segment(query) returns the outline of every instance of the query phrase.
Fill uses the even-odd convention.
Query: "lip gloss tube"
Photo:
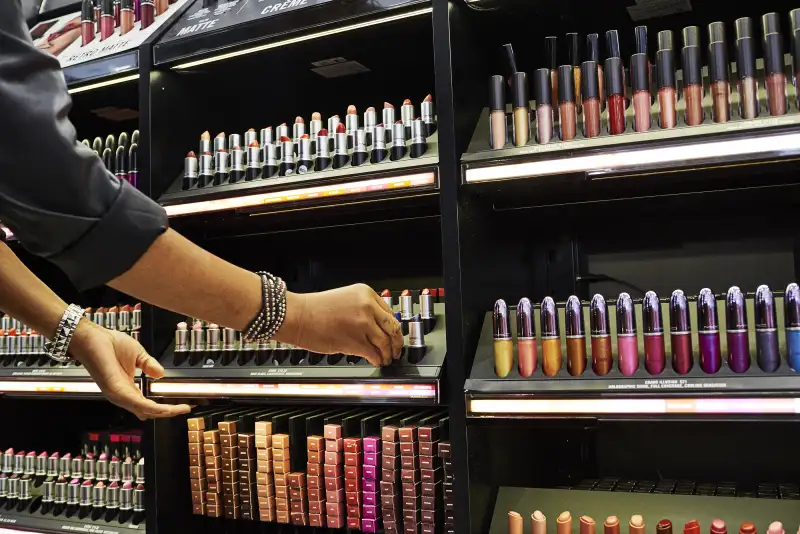
[[[81,37],[82,39],[81,46],[85,46],[94,40],[95,33],[94,14],[94,6],[92,0],[83,0],[81,7]]]
[[[511,335],[509,310],[504,300],[500,299],[495,302],[493,313],[493,338],[495,369],[495,373],[498,377],[503,378],[509,374],[513,366],[513,343]]]
[[[770,115],[775,116],[787,114],[786,77],[784,71],[784,67],[782,41],[782,36],[778,33],[770,33],[765,36],[764,61],[766,78],[765,82],[767,93],[767,104]]]
[[[566,35],[568,46],[567,50],[568,54],[568,64],[572,66],[573,79],[574,99],[577,114],[582,113],[582,96],[581,91],[582,87],[581,82],[582,77],[580,56],[579,33],[567,33]]]
[[[596,62],[592,61],[587,61],[582,63],[581,68],[582,73],[581,76],[582,85],[581,90],[583,101],[583,133],[584,137],[589,138],[600,136],[601,118],[601,102],[599,90],[598,69]]]
[[[744,373],[749,369],[750,365],[749,338],[747,322],[746,301],[744,295],[738,287],[734,286],[728,290],[726,298],[726,308],[728,356],[728,365],[734,373]]]
[[[528,377],[532,375],[537,366],[537,349],[535,335],[535,331],[533,326],[534,316],[533,306],[528,298],[522,298],[518,303],[516,312],[517,322],[517,339],[519,372],[521,376]]]
[[[737,89],[739,96],[739,114],[742,119],[753,119],[759,116],[760,112],[760,103],[758,97],[758,84],[754,44],[754,40],[750,37],[743,37],[736,40],[737,85]]]
[[[592,367],[594,372],[599,376],[607,375],[611,370],[613,362],[613,357],[609,327],[608,312],[607,303],[601,294],[594,295],[590,304],[590,322],[592,357]]]
[[[112,36],[114,32],[115,23],[113,9],[113,4],[112,0],[102,0],[102,6],[100,24],[100,40],[103,41]]]
[[[605,60],[605,74],[608,117],[608,126],[610,135],[616,135],[624,133],[625,129],[625,92],[622,62],[619,57],[610,57]]]
[[[685,46],[682,51],[683,85],[683,89],[685,105],[685,121],[688,126],[695,126],[701,124],[704,118],[703,101],[703,85],[702,78],[700,49],[696,46]]]
[[[551,89],[551,94],[558,99],[558,58],[557,37],[553,36],[547,36],[545,39],[545,54],[547,59]],[[554,119],[556,121],[560,120],[558,116],[559,112],[557,106],[553,111]]]
[[[562,358],[557,308],[554,300],[548,296],[543,299],[540,312],[543,361],[543,371],[546,376],[556,376],[562,367]]]
[[[512,83],[513,124],[514,144],[517,147],[525,146],[528,142],[530,137],[530,109],[527,76],[525,72],[517,72],[513,74]]]
[[[642,304],[644,346],[645,354],[645,366],[649,374],[656,375],[662,373],[666,365],[663,321],[661,313],[661,304],[657,295],[654,291],[648,291],[644,296]]]
[[[662,49],[658,51],[656,55],[659,116],[659,124],[662,129],[668,129],[675,128],[677,121],[677,95],[674,62],[674,56],[671,50]]]
[[[779,368],[781,359],[778,344],[777,322],[775,302],[773,294],[768,285],[762,285],[757,288],[755,296],[756,352],[758,366],[764,371],[770,373],[774,372]]]
[[[798,79],[800,79],[800,29],[793,31],[792,38],[792,47],[793,51],[792,56],[792,62],[793,82],[795,89],[796,96],[795,99],[795,107],[800,110],[800,91],[797,90],[798,86]],[[792,11],[800,14],[800,10],[796,10]]]
[[[708,288],[703,288],[699,293],[697,301],[698,322],[699,364],[702,370],[708,374],[713,374],[719,371],[721,367],[721,353],[718,321],[716,299],[712,291]]]
[[[712,120],[716,123],[727,123],[730,119],[730,95],[729,66],[726,43],[722,41],[717,41],[709,43],[709,63],[708,67],[711,97],[712,97]]]
[[[687,374],[691,369],[693,365],[691,337],[688,306],[688,302],[683,291],[679,289],[672,292],[670,300],[670,323],[672,354],[672,367],[679,375]]]
[[[784,296],[784,312],[786,336],[786,340],[787,362],[790,368],[796,371],[800,371],[800,286],[796,283],[792,283],[787,286]]]
[[[606,58],[622,58],[619,38],[619,34],[618,30],[608,30],[605,35],[606,45]],[[629,104],[626,91],[627,86],[625,69],[621,59],[620,60],[621,83],[624,106],[626,110]],[[606,65],[605,70],[605,75],[608,76],[608,68]]]
[[[638,368],[638,343],[637,339],[635,311],[632,299],[628,293],[623,292],[619,295],[616,305],[617,329],[617,340],[619,359],[619,370],[625,376],[633,376]]]
[[[577,296],[573,295],[567,301],[565,309],[565,330],[567,349],[567,369],[569,374],[573,376],[579,376],[583,374],[585,370],[587,362],[586,342],[583,318],[583,308],[580,300]]]
[[[507,136],[505,89],[505,81],[503,76],[495,75],[490,78],[490,85],[489,89],[490,95],[489,112],[490,116],[489,125],[489,138],[490,148],[495,150],[503,148],[508,141]]]
[[[634,119],[634,130],[637,132],[647,132],[650,128],[651,119],[650,115],[651,103],[650,83],[649,82],[650,75],[649,62],[647,55],[642,53],[631,55],[630,64],[630,70],[633,95]]]
[[[561,140],[566,141],[574,139],[576,132],[577,124],[576,103],[574,99],[574,94],[575,90],[574,85],[573,69],[571,65],[563,65],[558,68],[559,86],[559,108]]]
[[[140,29],[143,30],[147,28],[154,22],[155,16],[155,7],[154,0],[140,0]]]
[[[546,144],[550,142],[553,135],[554,113],[552,102],[550,71],[547,69],[539,69],[534,72],[534,88],[536,104],[537,132],[537,142],[540,144]]]
[[[605,110],[605,92],[603,67],[600,59],[599,34],[596,33],[587,35],[586,40],[587,60],[595,63],[597,71],[597,81],[601,110]],[[584,84],[582,81],[582,91],[584,102],[586,99],[585,93],[583,93]],[[582,71],[582,79],[585,78],[586,73]]]

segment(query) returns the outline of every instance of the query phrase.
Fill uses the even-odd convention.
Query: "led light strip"
[[[166,213],[169,217],[250,207],[347,195],[385,190],[404,189],[435,184],[435,175],[432,171],[414,175],[387,177],[372,180],[314,187],[222,199],[165,206]]]
[[[89,381],[79,381],[71,382],[65,381],[59,382],[53,381],[49,382],[35,381],[0,381],[0,393],[9,392],[26,392],[59,393],[102,393],[96,383]]]
[[[572,414],[576,415],[613,414],[791,414],[800,413],[800,399],[794,398],[634,398],[614,399],[610,398],[592,399],[470,399],[469,404],[469,411],[476,415],[517,414]]]
[[[735,139],[722,141],[695,143],[667,147],[642,149],[583,156],[529,162],[467,169],[465,175],[465,181],[469,183],[516,178],[544,176],[578,172],[585,172],[597,175],[607,174],[620,171],[651,168],[656,165],[667,163],[699,162],[704,160],[745,155],[795,153],[800,152],[800,134],[793,133],[761,137]]]
[[[376,25],[427,14],[432,12],[432,7],[427,7],[415,11],[387,17],[367,22],[363,22],[323,31],[274,42],[233,52],[217,55],[202,59],[179,64],[172,67],[175,70],[185,69],[201,65],[224,60],[240,56],[289,45],[319,38],[355,30]]]
[[[0,528],[0,534],[47,534],[42,531],[26,530],[25,531],[6,528]]]
[[[131,81],[138,80],[140,76],[138,73],[133,75],[116,78],[73,88],[68,90],[69,95],[87,91]]]
[[[150,391],[155,394],[208,397],[223,396],[248,396],[317,397],[406,398],[437,398],[437,389],[435,384],[396,384],[367,382],[347,384],[337,383],[221,383],[180,382],[160,380],[151,384]]]

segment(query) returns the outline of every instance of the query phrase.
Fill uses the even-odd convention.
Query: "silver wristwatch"
[[[54,338],[45,344],[44,349],[50,358],[56,361],[63,363],[68,362],[73,360],[67,354],[69,345],[80,321],[83,317],[84,310],[80,307],[74,304],[70,304],[64,313],[57,328]]]

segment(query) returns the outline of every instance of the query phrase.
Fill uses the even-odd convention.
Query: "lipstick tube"
[[[347,147],[347,136],[344,125],[339,124],[334,135],[334,144],[333,167],[335,170],[343,167],[349,162],[350,158]]]
[[[347,148],[352,149],[354,145],[354,138],[355,132],[358,128],[358,117],[356,107],[352,105],[347,108],[347,113],[345,117],[345,132],[347,135]]]
[[[93,0],[93,6],[95,26],[95,33],[100,33],[100,24],[102,11],[101,4],[101,0]]]
[[[625,117],[625,92],[623,68],[621,59],[618,57],[610,57],[605,60],[605,66],[604,71],[605,75],[608,117],[608,130],[610,135],[617,135],[622,133],[626,130]]]
[[[750,368],[749,336],[747,322],[746,301],[744,295],[738,287],[734,286],[728,290],[726,298],[727,339],[728,349],[728,365],[734,373],[744,373]]]
[[[305,124],[303,118],[298,116],[295,120],[292,130],[292,140],[295,145],[299,145],[299,141],[302,136],[306,134]],[[299,147],[298,150],[299,153]]]
[[[798,81],[800,78],[800,29],[793,31],[792,38],[792,64],[793,82],[795,89],[795,108],[800,110],[800,91],[798,91]],[[791,12],[800,14],[800,10],[794,10]]]
[[[81,7],[81,37],[82,39],[81,46],[85,46],[94,40],[95,33],[94,12],[94,6],[92,0],[83,0]]]
[[[127,177],[129,182],[135,189],[138,184],[138,143],[132,143],[129,150],[128,155],[128,173]]]
[[[533,306],[528,298],[522,298],[518,303],[516,312],[517,322],[517,338],[519,374],[524,377],[530,377],[536,369],[537,365],[537,349],[535,337],[535,332],[533,324],[534,318]]]
[[[504,300],[500,299],[495,302],[493,313],[493,345],[494,351],[495,373],[498,377],[503,378],[510,373],[513,366],[513,343],[511,335],[510,317],[508,308]]]
[[[210,153],[212,152],[212,147],[210,133],[206,131],[201,134],[199,149],[199,153],[202,154],[207,152]]]
[[[620,534],[620,522],[617,516],[609,516],[604,522],[604,534]]]
[[[683,90],[685,105],[685,121],[688,126],[695,126],[700,124],[704,121],[703,98],[703,85],[702,78],[700,49],[696,46],[685,46],[682,51]]]
[[[229,154],[223,147],[222,149],[214,153],[214,177],[213,184],[216,186],[226,184],[229,178]]]
[[[140,6],[139,10],[140,16],[140,29],[144,30],[150,26],[154,22],[155,16],[155,7],[154,0],[140,0]]]
[[[66,477],[71,477],[71,459],[72,458],[70,453],[66,453],[64,456],[59,459],[59,475]]]
[[[196,186],[198,178],[198,161],[193,151],[189,153],[185,159],[184,168],[184,176],[182,186],[182,190],[189,190]]]
[[[188,350],[188,338],[187,323],[183,322],[178,323],[175,334],[175,341],[174,352],[184,352]]]
[[[490,148],[495,150],[503,148],[508,141],[507,134],[505,88],[505,79],[499,75],[495,75],[490,78],[489,91],[489,142]]]
[[[796,283],[792,283],[787,286],[784,295],[784,313],[786,337],[787,362],[790,368],[796,371],[800,370],[800,286]]]
[[[713,374],[719,371],[721,367],[721,354],[719,330],[717,311],[716,298],[710,289],[704,288],[699,293],[697,302],[698,320],[699,364],[702,370],[708,374]]]
[[[558,55],[557,36],[547,36],[545,39],[545,56],[546,56],[550,82],[550,94],[557,99],[559,94],[558,91]],[[559,121],[559,112],[558,107],[555,107],[553,111],[554,121]]]
[[[284,122],[275,128],[275,137],[276,141],[275,143],[277,152],[276,156],[278,160],[282,159],[282,143],[281,141],[283,137],[289,138],[289,134],[287,125]],[[247,134],[245,134],[245,143],[248,143],[247,138]],[[338,125],[338,115],[336,118]]]
[[[374,133],[375,127],[377,123],[377,116],[376,111],[374,107],[369,107],[364,114],[364,129],[366,136],[366,146],[372,146],[374,142]]]
[[[508,511],[508,534],[523,534],[524,525],[522,516],[518,512],[512,511]]]
[[[135,21],[135,16],[133,4],[133,0],[121,0],[120,7],[120,15],[119,19],[120,35],[124,35],[133,29]]]
[[[776,310],[773,293],[767,285],[762,285],[757,288],[755,296],[756,349],[757,363],[762,370],[769,373],[773,373],[779,368],[781,359],[778,344],[777,323]]]
[[[405,129],[405,138],[409,138],[411,134],[411,124],[415,116],[415,110],[413,104],[410,99],[406,99],[401,106],[401,119]]]
[[[709,64],[708,69],[709,73],[710,91],[712,99],[712,120],[716,123],[727,123],[730,119],[730,93],[729,70],[727,51],[727,45],[723,40],[709,43]]]
[[[672,57],[670,63],[674,66],[675,64],[674,51],[676,47],[674,43],[674,33],[670,30],[662,30],[657,35],[657,51],[665,50],[669,52]]]
[[[86,480],[80,485],[79,498],[79,503],[81,507],[87,507],[92,505],[92,480]]]
[[[327,168],[330,164],[330,157],[328,137],[328,130],[323,129],[318,132],[316,148],[316,158],[314,164],[314,170],[318,172]]]
[[[434,298],[429,289],[425,288],[420,295],[419,299],[420,309],[420,317],[424,327],[425,334],[427,334],[434,329],[436,321],[436,317],[434,309]],[[391,310],[391,297],[389,297],[387,303]]]
[[[568,64],[572,66],[573,79],[574,99],[576,106],[576,114],[582,113],[582,104],[581,63],[580,54],[579,33],[566,33],[568,58]]]
[[[226,144],[226,139],[225,134],[226,133],[222,132],[216,136],[213,140],[213,149],[214,153],[218,152],[218,151],[227,149]]]
[[[113,173],[114,171],[113,165],[114,161],[113,162],[114,155],[111,148],[105,148],[102,154],[102,158],[104,165],[108,171]]]
[[[65,478],[62,476],[57,479],[55,484],[54,497],[54,503],[63,505],[67,503],[68,495],[67,483]]]
[[[597,70],[597,77],[596,77],[599,94],[599,99],[602,111],[605,111],[605,90],[603,66],[600,57],[599,34],[596,33],[587,35],[586,42],[587,56],[587,60],[595,62]],[[582,71],[582,79],[584,78],[586,73]],[[582,92],[584,101],[586,98],[585,94]],[[582,91],[585,85],[582,81]]]
[[[737,89],[739,96],[739,114],[742,119],[752,119],[757,117],[760,113],[760,104],[758,96],[758,84],[754,43],[753,37],[743,37],[736,40],[737,82]]]
[[[782,36],[778,33],[770,33],[765,35],[764,46],[765,83],[767,94],[767,104],[770,115],[775,116],[787,114],[786,76],[784,72],[784,67],[782,41]]]
[[[607,303],[601,294],[594,295],[590,304],[590,321],[592,356],[592,363],[593,371],[599,376],[607,375],[611,370],[613,362],[613,356],[611,342]]]
[[[271,178],[277,174],[278,174],[278,159],[276,154],[278,150],[273,143],[268,143],[262,147],[262,154],[261,177],[264,178]]]
[[[392,126],[395,122],[395,110],[393,105],[387,102],[384,102],[384,107],[382,111],[382,123],[385,125],[389,125],[385,132],[385,143],[390,145],[393,141],[393,137]]]
[[[565,330],[567,349],[567,370],[570,375],[575,376],[579,376],[583,374],[586,368],[587,360],[585,331],[583,319],[583,308],[579,297],[572,295],[567,301],[565,309]],[[591,72],[596,72],[593,68]]]
[[[648,75],[647,78],[648,82],[647,84],[648,90],[652,85],[652,77],[648,52],[647,26],[638,26],[634,28],[636,54],[643,54],[648,58],[647,63],[647,71]]]
[[[666,366],[666,362],[663,324],[661,310],[661,304],[657,295],[654,291],[648,291],[644,296],[642,304],[644,346],[645,354],[645,367],[650,375],[656,375],[661,374]]]
[[[311,149],[311,140],[307,134],[305,134],[298,140],[298,174],[304,174],[313,170],[313,157]],[[366,160],[366,152],[364,152],[364,157]],[[355,152],[354,157],[355,159]]]
[[[59,473],[58,465],[59,461],[59,453],[56,452],[49,456],[47,460],[47,466],[46,477],[58,477]]]
[[[377,124],[375,130],[375,135],[373,147],[370,156],[370,162],[374,164],[379,163],[385,160],[388,153],[385,142],[385,128],[383,124]]]
[[[254,129],[250,128],[244,134],[244,142],[245,146],[249,146],[253,141],[257,141],[257,134]],[[284,123],[279,128],[278,134],[288,136],[288,129]]]
[[[390,161],[396,161],[402,159],[406,154],[407,148],[405,138],[405,128],[402,123],[402,121],[398,121],[392,126],[393,134],[392,133],[393,140],[390,152]]]
[[[424,125],[422,119],[415,119],[412,123],[411,133],[412,137],[411,136],[410,157],[413,158],[417,158],[423,156],[427,151],[428,146],[426,139]],[[364,152],[364,159],[366,159],[366,152]],[[353,157],[355,160],[355,152]]]
[[[659,50],[656,55],[659,114],[659,124],[662,129],[668,129],[675,128],[677,121],[677,95],[675,75],[674,58],[672,50]]]
[[[416,364],[420,362],[424,357],[426,353],[426,347],[424,337],[424,328],[422,324],[419,320],[419,316],[415,316],[413,320],[409,324],[409,339],[406,351],[409,363]]]
[[[559,102],[559,109],[561,140],[566,141],[574,139],[577,127],[576,102],[574,100],[574,92],[575,94],[573,69],[571,65],[563,65],[558,68],[559,90],[558,96]]]
[[[245,151],[238,145],[232,145],[232,148],[229,157],[230,164],[229,183],[237,183],[243,180],[246,173],[245,162]]]
[[[127,165],[128,155],[124,146],[118,146],[115,157],[115,176],[120,180],[129,181],[127,169]]]
[[[273,143],[273,145],[275,141],[274,134],[272,127],[266,127],[259,130],[259,145],[262,147],[268,143]]]
[[[421,104],[421,118],[424,124],[426,137],[433,135],[437,128],[437,124],[434,109],[434,104],[432,96],[430,94],[426,96]]]
[[[101,8],[100,31],[100,40],[103,41],[112,36],[114,32],[115,22],[114,18],[113,1],[111,0],[102,0]]]
[[[537,129],[537,142],[540,144],[546,144],[550,142],[553,136],[553,131],[555,116],[552,101],[551,82],[549,69],[539,69],[534,72],[534,88],[536,103]]]
[[[120,493],[119,506],[119,510],[124,511],[128,511],[132,509],[132,504],[133,482],[125,482],[122,487]]]
[[[584,515],[580,517],[579,530],[579,534],[595,534],[596,530],[596,524],[593,518]]]
[[[239,147],[243,146],[242,143],[242,136],[239,134],[230,134],[228,137],[228,143],[227,145],[232,151],[234,147]],[[272,129],[268,128],[271,133]]]
[[[295,165],[294,147],[292,141],[287,136],[281,137],[281,153],[278,176],[290,176],[295,172],[296,164]]]
[[[197,183],[197,187],[201,188],[213,183],[214,172],[213,167],[213,158],[211,153],[207,152],[200,155],[199,162],[199,171]]]
[[[693,363],[691,337],[688,306],[688,302],[683,291],[679,289],[672,292],[670,299],[670,327],[672,351],[672,366],[674,371],[681,375],[686,374],[691,370]]]
[[[596,137],[600,135],[602,107],[601,105],[598,74],[599,73],[597,64],[593,61],[585,61],[581,66],[581,75],[582,85],[581,90],[583,101],[583,133],[584,137],[589,138]]]
[[[631,56],[630,63],[630,70],[633,96],[632,97],[634,112],[634,130],[637,132],[645,132],[649,131],[651,123],[650,111],[651,107],[650,76],[649,60],[646,54],[640,53]]]
[[[617,327],[617,339],[619,359],[619,369],[623,376],[633,376],[638,368],[638,347],[635,312],[633,302],[629,294],[624,292],[619,295],[616,305]]]
[[[515,72],[512,78],[512,96],[513,118],[513,133],[514,145],[518,147],[524,146],[528,142],[530,135],[530,108],[528,94],[528,85],[526,72]]]
[[[555,302],[551,297],[545,297],[542,302],[540,314],[543,364],[543,371],[546,376],[556,376],[562,367],[562,356],[559,329],[558,313]]]
[[[83,477],[83,459],[80,455],[76,457],[71,459],[71,467],[72,475],[71,473],[72,478],[78,479]]]

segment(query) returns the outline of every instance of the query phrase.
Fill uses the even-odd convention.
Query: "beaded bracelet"
[[[250,341],[266,340],[273,337],[283,324],[286,314],[286,284],[282,279],[264,271],[255,273],[262,279],[262,308],[245,330],[245,340]]]

